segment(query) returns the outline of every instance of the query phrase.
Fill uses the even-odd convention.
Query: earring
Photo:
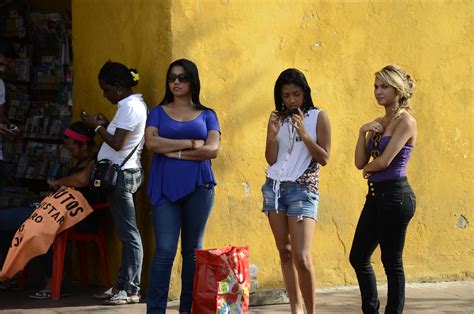
[[[121,96],[122,92],[122,90],[118,89],[117,91],[117,95],[120,96]]]

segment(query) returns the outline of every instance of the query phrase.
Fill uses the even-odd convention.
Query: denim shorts
[[[263,207],[262,211],[268,214],[271,211],[281,211],[286,212],[286,215],[290,217],[298,217],[299,220],[305,217],[313,219],[317,221],[317,215],[319,199],[319,194],[312,192],[300,183],[292,182],[280,182],[280,196],[278,200],[278,208],[275,208],[275,200],[276,196],[273,188],[274,180],[267,178],[265,183],[262,187],[263,201]]]

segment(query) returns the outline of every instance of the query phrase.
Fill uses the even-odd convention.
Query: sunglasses
[[[189,83],[191,80],[190,76],[186,73],[182,73],[178,75],[174,74],[169,74],[168,78],[167,79],[168,83],[174,83],[177,78],[180,83]]]
[[[382,137],[382,134],[380,133],[374,133],[372,137],[373,147],[372,151],[370,153],[371,157],[375,158],[374,159],[380,156],[380,153],[378,149],[378,145]]]

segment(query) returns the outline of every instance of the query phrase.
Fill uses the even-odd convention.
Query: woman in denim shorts
[[[303,300],[307,313],[315,313],[315,276],[312,263],[311,250],[317,212],[319,196],[318,187],[320,165],[324,166],[328,163],[330,148],[330,125],[326,113],[314,106],[311,96],[311,90],[303,73],[296,69],[287,69],[281,73],[276,82],[274,90],[275,110],[271,112],[268,124],[265,156],[269,165],[266,181],[262,188],[263,198],[263,211],[267,214],[279,253],[284,281],[289,298],[292,313],[303,313]]]
[[[376,247],[380,245],[381,257],[387,278],[387,304],[385,308],[385,313],[403,313],[405,294],[405,281],[402,257],[407,227],[414,214],[416,205],[416,199],[406,177],[406,167],[415,143],[417,135],[416,121],[413,116],[409,104],[414,88],[414,82],[401,67],[394,65],[388,65],[375,74],[374,95],[378,104],[384,107],[385,115],[365,124],[360,127],[358,140],[355,151],[355,166],[363,171],[363,177],[368,180],[368,191],[355,233],[350,254],[350,261],[356,273],[360,288],[362,303],[362,309],[364,313],[378,313],[380,305],[377,292],[376,279],[371,264],[371,256]]]

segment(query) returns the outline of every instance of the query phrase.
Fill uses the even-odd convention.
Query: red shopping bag
[[[248,313],[249,297],[249,293],[251,285],[249,267],[249,250],[248,246],[238,247],[230,246],[222,249],[200,250],[196,250],[196,270],[194,278],[192,314],[208,314],[212,313],[225,314]]]

